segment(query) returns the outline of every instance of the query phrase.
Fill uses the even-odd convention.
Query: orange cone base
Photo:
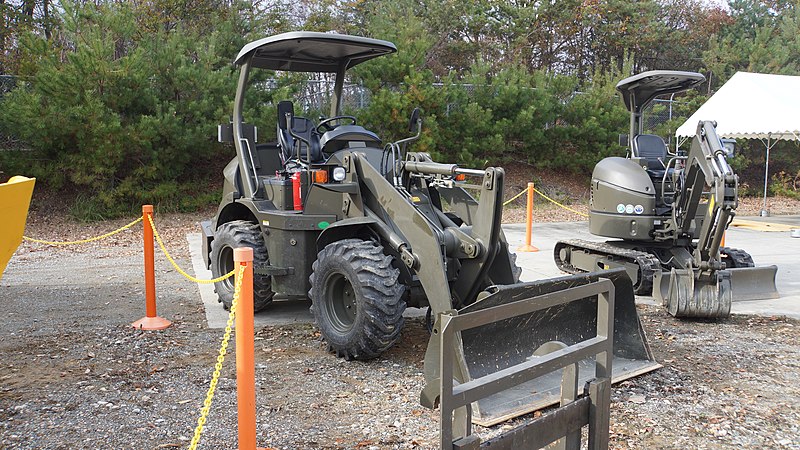
[[[536,247],[531,245],[523,245],[519,247],[518,247],[517,251],[520,252],[537,252],[540,250]]]
[[[173,322],[158,316],[154,317],[145,317],[134,322],[132,325],[133,328],[144,330],[162,330],[168,328]]]

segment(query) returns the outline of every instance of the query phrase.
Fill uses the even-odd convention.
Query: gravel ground
[[[0,324],[0,448],[41,449],[151,449],[188,447],[208,385],[222,332],[208,329],[197,288],[174,271],[160,254],[156,259],[159,314],[176,324],[161,332],[139,332],[128,325],[144,314],[139,227],[99,243],[67,248],[24,243],[0,282],[0,300],[5,318]],[[612,448],[717,449],[760,448],[800,448],[800,354],[798,322],[783,318],[738,316],[719,322],[679,321],[652,306],[638,307],[654,353],[665,368],[614,387],[611,415]],[[437,413],[418,406],[427,333],[421,319],[409,319],[399,345],[371,362],[346,362],[326,352],[313,325],[301,324],[256,329],[257,430],[259,445],[275,449],[381,449],[434,448],[438,430]],[[227,356],[201,448],[233,448],[236,444],[235,351]],[[97,235],[129,222],[124,219],[86,225],[33,212],[27,234],[41,239],[66,240]],[[156,216],[160,231],[182,267],[190,267],[185,236],[205,214]],[[534,220],[547,221],[556,213],[543,207]]]

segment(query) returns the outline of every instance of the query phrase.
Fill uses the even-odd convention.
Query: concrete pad
[[[732,312],[736,314],[749,314],[765,316],[782,315],[800,319],[800,239],[792,238],[789,231],[777,232],[773,231],[767,232],[741,228],[729,228],[726,233],[726,246],[740,248],[751,254],[757,266],[778,265],[776,284],[780,295],[778,299],[756,300],[734,302]],[[523,268],[522,281],[530,281],[562,275],[553,262],[553,249],[556,242],[565,239],[582,239],[601,242],[605,239],[589,234],[587,221],[580,222],[534,224],[532,228],[532,244],[541,250],[535,253],[518,252],[517,264]],[[510,224],[503,227],[511,249],[515,250],[525,243],[525,224]],[[800,216],[781,216],[780,223],[800,228]],[[656,304],[656,300],[651,297],[639,296],[636,302],[652,304]],[[747,220],[757,220],[748,216]],[[773,222],[777,217],[770,217]]]
[[[268,307],[254,315],[254,325],[258,327],[296,323],[312,323],[314,319],[310,311],[311,301],[307,298],[290,298],[277,296]],[[204,307],[209,328],[225,328],[229,313],[224,309],[215,292],[213,284],[197,284]],[[201,279],[212,279],[211,270],[206,269],[202,257],[202,242],[200,233],[192,233],[187,236],[195,277]],[[425,315],[426,309],[410,308],[404,313],[404,317],[416,317]]]
[[[736,314],[748,314],[765,316],[780,315],[800,319],[800,239],[792,238],[789,231],[775,231],[765,232],[747,228],[729,228],[726,235],[726,246],[744,249],[752,255],[757,266],[778,265],[776,284],[781,297],[776,299],[733,302],[732,312]],[[555,265],[553,258],[553,248],[557,241],[566,239],[605,240],[588,232],[588,221],[559,223],[534,223],[532,230],[532,245],[539,248],[539,252],[521,252],[516,250],[525,244],[525,224],[506,224],[503,228],[511,250],[517,252],[517,264],[523,269],[521,281],[530,281],[556,277],[564,275]],[[271,306],[255,315],[255,326],[313,322],[313,318],[309,311],[310,299],[276,299]],[[225,326],[228,314],[218,302],[212,285],[198,285],[205,309],[209,328],[221,328]],[[187,235],[196,278],[211,279],[211,274],[202,263],[200,233]],[[795,228],[800,228],[800,216],[767,217],[772,222],[780,223]],[[424,309],[408,308],[406,316],[419,316],[425,313]],[[656,304],[656,300],[651,297],[638,296],[637,303]],[[748,218],[747,220],[758,220],[763,218]]]

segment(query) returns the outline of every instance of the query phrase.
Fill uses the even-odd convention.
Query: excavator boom
[[[720,248],[725,231],[735,216],[735,210],[738,205],[738,178],[726,160],[725,151],[716,132],[715,122],[700,121],[683,169],[675,173],[676,183],[684,188],[677,192],[672,211],[672,219],[675,224],[675,241],[692,235],[692,229],[701,223],[691,260],[683,260],[685,266],[656,274],[654,295],[662,301],[669,312],[675,317],[702,317],[706,318],[727,317],[730,313],[732,301],[737,299],[774,298],[778,296],[775,284],[777,266],[734,268],[728,269],[721,257]],[[705,193],[708,199],[704,204],[701,199]]]

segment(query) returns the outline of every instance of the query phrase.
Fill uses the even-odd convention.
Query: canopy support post
[[[764,179],[764,189],[763,206],[760,212],[760,217],[769,217],[769,212],[767,208],[767,193],[768,185],[769,163],[769,159],[770,151],[771,147],[776,143],[771,141],[771,132],[767,136],[767,140],[765,144],[766,150],[765,174]],[[762,143],[764,143],[762,138]]]

